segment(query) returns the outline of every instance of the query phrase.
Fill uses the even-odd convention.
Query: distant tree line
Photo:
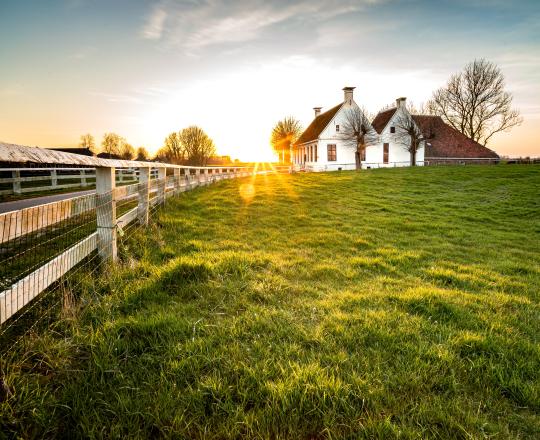
[[[209,159],[216,154],[215,146],[213,141],[200,127],[194,126],[190,126],[178,132],[173,132],[166,137],[164,143],[163,147],[158,150],[156,157],[157,160],[176,164],[199,165],[203,166],[207,164]]]
[[[100,147],[96,147],[96,143],[94,137],[90,134],[85,134],[80,137],[79,147],[87,149],[98,157],[131,160],[147,161],[152,159],[156,161],[177,164],[197,165],[204,166],[216,154],[216,150],[213,140],[199,127],[195,126],[191,126],[170,134],[165,139],[164,144],[152,158],[146,148],[141,146],[136,149],[121,136],[112,132],[104,134]]]

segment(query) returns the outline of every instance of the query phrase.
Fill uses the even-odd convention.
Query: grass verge
[[[540,167],[461,167],[376,170],[360,172],[268,176],[221,182],[170,201],[150,230],[137,233],[121,245],[122,263],[99,278],[89,276],[84,282],[78,306],[49,330],[27,338],[19,348],[1,361],[10,395],[0,405],[1,432],[27,437],[324,438],[536,438],[540,437],[540,313],[538,288],[540,279]]]

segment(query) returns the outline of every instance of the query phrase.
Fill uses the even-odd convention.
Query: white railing
[[[445,157],[425,157],[426,164],[431,166],[438,165],[456,165],[479,164],[498,164],[502,160],[499,158],[475,158]]]
[[[0,214],[0,237],[1,253],[23,245],[26,237],[31,237],[29,250],[34,253],[43,231],[55,231],[54,226],[86,213],[95,213],[93,221],[87,224],[93,225],[94,231],[54,257],[42,262],[28,272],[0,294],[0,324],[5,322],[97,249],[101,262],[113,262],[117,260],[117,237],[129,223],[136,222],[142,226],[148,225],[150,207],[164,204],[167,199],[182,192],[220,180],[253,175],[253,167],[202,167],[182,166],[159,163],[103,159],[41,149],[0,143],[0,162],[94,166],[96,193],[47,204]],[[130,176],[137,175],[137,183],[116,187],[118,167],[128,171]],[[121,216],[116,215],[117,203],[130,201],[135,205],[125,212]]]
[[[17,195],[27,193],[53,191],[60,189],[79,188],[86,188],[95,184],[95,168],[81,168],[59,167],[51,168],[38,167],[34,168],[0,168],[0,195]],[[116,169],[116,181],[120,184],[126,184],[132,182],[136,182],[138,178],[138,169]],[[70,183],[61,183],[68,181]]]
[[[374,162],[370,163],[366,162],[362,162],[362,168],[365,169],[391,168],[412,166],[410,161],[395,161],[393,162],[386,162],[388,163],[380,162]],[[425,161],[416,161],[416,166],[421,166],[428,165]]]
[[[531,164],[540,163],[540,158],[472,158],[450,157],[425,157],[424,160],[417,160],[415,166],[461,165],[474,164],[491,164],[506,163],[511,164],[515,163],[520,164]],[[355,163],[332,164],[328,164],[305,163],[306,164],[297,164],[293,165],[293,171],[307,171],[316,172],[329,171],[356,170]],[[363,169],[394,168],[411,166],[410,161],[394,161],[392,162],[362,162],[361,167]]]

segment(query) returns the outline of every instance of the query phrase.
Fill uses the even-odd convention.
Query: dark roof
[[[372,123],[373,128],[377,131],[378,134],[382,134],[381,133],[384,129],[394,114],[396,112],[397,108],[392,108],[378,113],[374,119]]]
[[[322,132],[327,126],[334,117],[341,107],[342,107],[343,103],[340,104],[323,113],[316,117],[302,134],[298,140],[297,139],[296,145],[302,144],[311,141],[316,140]]]
[[[68,153],[76,154],[88,156],[95,156],[89,148],[80,148],[60,147],[50,147],[52,148],[47,148],[47,149],[55,151],[67,152]]]
[[[98,153],[97,156],[98,158],[111,159],[121,159],[121,156],[113,153],[100,152],[102,153]]]
[[[413,115],[412,117],[425,136],[432,134],[433,138],[427,141],[428,145],[425,151],[425,157],[443,157],[466,158],[498,158],[499,156],[492,150],[471,139],[444,122],[439,116],[417,115]]]

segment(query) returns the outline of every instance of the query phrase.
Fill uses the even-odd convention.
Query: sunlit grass
[[[152,228],[123,243],[121,266],[100,280],[88,279],[82,296],[85,304],[75,321],[29,339],[12,358],[1,361],[14,396],[0,404],[3,433],[19,432],[21,436],[102,437],[245,438],[538,438],[540,434],[540,336],[538,294],[540,278],[540,167],[473,166],[316,174],[252,176],[193,191],[171,201]]]

